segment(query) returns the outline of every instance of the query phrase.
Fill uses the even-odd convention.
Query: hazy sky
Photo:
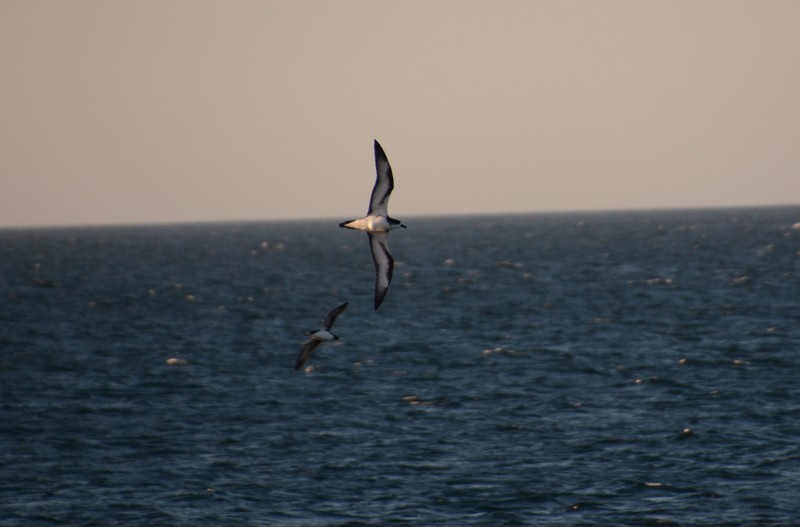
[[[394,168],[396,185],[389,212],[397,218],[429,214],[787,204],[800,203],[800,0],[532,1],[94,1],[0,0],[0,226],[88,224],[328,217],[342,221],[365,213],[374,175],[373,138],[380,140]]]

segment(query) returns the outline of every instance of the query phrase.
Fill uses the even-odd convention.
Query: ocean
[[[408,228],[390,234],[395,279],[379,312],[372,309],[374,271],[365,234],[338,228],[337,220],[0,230],[0,526],[638,526],[800,526],[800,207],[769,208],[403,218]],[[350,303],[332,329],[341,339],[321,346],[302,370],[293,369],[307,330],[317,329],[326,313],[344,301]]]

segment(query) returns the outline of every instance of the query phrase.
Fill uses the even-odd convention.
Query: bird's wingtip
[[[377,311],[380,306],[382,303],[386,295],[386,290],[379,292],[376,291],[376,294],[374,300],[374,311]]]

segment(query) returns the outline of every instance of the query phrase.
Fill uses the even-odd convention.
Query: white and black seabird
[[[322,328],[308,332],[310,339],[308,342],[304,343],[302,348],[298,354],[295,367],[296,370],[300,369],[303,365],[311,356],[315,350],[322,342],[337,340],[340,338],[329,331],[336,319],[344,310],[349,303],[346,302],[338,306],[328,313],[323,322]]]
[[[399,220],[392,218],[388,215],[388,201],[394,186],[392,171],[385,153],[376,139],[374,145],[377,176],[372,192],[367,217],[346,221],[339,224],[340,227],[365,231],[369,238],[370,247],[376,271],[374,306],[375,311],[379,308],[388,290],[392,277],[394,263],[388,247],[388,234],[390,230],[405,226]]]

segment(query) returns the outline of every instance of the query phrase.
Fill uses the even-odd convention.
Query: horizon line
[[[800,208],[800,203],[725,205],[656,207],[648,207],[581,209],[561,209],[530,211],[510,211],[458,212],[445,214],[429,213],[422,213],[403,215],[408,218],[421,218],[430,219],[456,217],[541,216],[549,215],[616,214],[649,212],[710,211],[795,208]],[[338,221],[338,217],[331,216],[309,217],[247,218],[159,221],[126,221],[99,223],[80,223],[0,225],[0,231],[21,230],[40,230],[106,228],[116,228],[158,226],[175,226],[237,224],[276,223]]]

